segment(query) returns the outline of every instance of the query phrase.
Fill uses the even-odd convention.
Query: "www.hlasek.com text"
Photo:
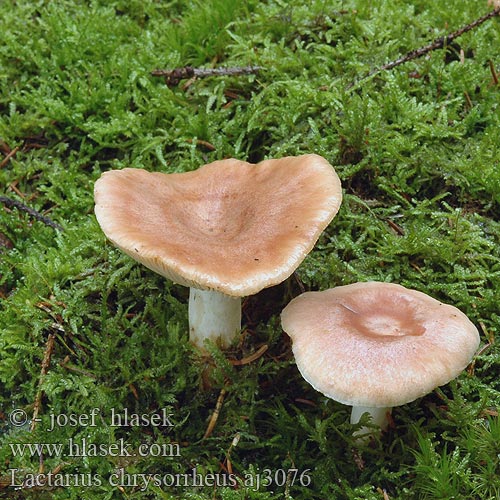
[[[142,443],[135,447],[121,438],[114,443],[95,443],[83,438],[79,440],[70,437],[65,444],[61,443],[9,443],[11,454],[15,457],[28,456],[63,457],[164,457],[181,457],[181,449],[179,443]]]

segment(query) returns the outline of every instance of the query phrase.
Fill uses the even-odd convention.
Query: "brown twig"
[[[227,392],[225,388],[222,388],[218,397],[214,411],[211,417],[205,433],[202,439],[207,439],[212,433],[215,427],[225,396]]]
[[[473,376],[474,374],[475,367],[477,358],[489,349],[494,343],[494,338],[488,338],[488,343],[487,343],[480,348],[475,354],[473,359],[467,368],[467,373],[469,376]]]
[[[234,474],[234,473],[230,456],[233,448],[237,446],[239,442],[241,437],[240,433],[237,433],[234,437],[228,450],[226,454],[226,468],[228,473],[230,474]]]
[[[496,410],[487,408],[481,411],[480,416],[483,417],[483,418],[488,416],[497,417],[499,416],[499,412]]]
[[[405,232],[403,228],[391,220],[389,219],[386,220],[389,226],[393,229],[395,233],[401,236],[405,236]]]
[[[244,365],[249,364],[261,357],[267,350],[269,345],[265,344],[264,344],[256,351],[250,355],[245,358],[239,359],[232,359],[228,361],[234,366],[240,366]]]
[[[264,68],[257,66],[233,67],[211,68],[195,68],[191,66],[185,66],[180,68],[170,69],[156,69],[151,72],[152,76],[164,77],[165,81],[168,86],[177,86],[181,80],[192,78],[201,78],[213,76],[235,76],[251,74],[255,74]]]
[[[500,15],[500,7],[498,7],[482,16],[474,21],[451,33],[442,37],[437,38],[431,43],[427,45],[411,51],[399,58],[383,65],[373,70],[356,82],[351,83],[348,88],[351,88],[383,71],[390,70],[409,61],[419,58],[432,51],[446,47],[454,40],[469,31],[479,26],[488,20],[492,18]]]
[[[204,147],[205,148],[209,151],[215,151],[216,149],[216,147],[212,144],[207,141],[200,139],[196,139],[196,144]],[[187,142],[191,144],[194,141],[191,139],[187,139]]]
[[[15,181],[9,184],[9,189],[16,193],[20,198],[25,199],[26,197],[26,195],[17,187],[18,181],[18,180]]]
[[[294,400],[295,402],[305,404],[313,407],[317,407],[317,404],[310,400],[303,398],[295,398]]]
[[[299,287],[301,293],[303,293],[307,290],[306,289],[302,281],[296,271],[293,272],[293,277]]]
[[[383,496],[383,500],[390,500],[390,498],[385,489],[383,489],[379,487],[377,487],[377,492]]]
[[[64,230],[63,227],[53,221],[49,218],[41,214],[37,211],[29,207],[23,203],[14,199],[4,196],[0,196],[0,203],[4,204],[6,207],[10,208],[14,207],[29,214],[33,218],[57,230],[62,231]]]
[[[493,62],[491,59],[487,62],[489,63],[490,72],[491,72],[494,84],[494,85],[498,85],[499,83],[499,81],[498,76]]]
[[[467,106],[467,107],[469,110],[473,108],[473,104],[470,96],[468,92],[466,91],[464,91],[464,95],[466,100]]]
[[[90,378],[97,379],[97,376],[92,373],[77,367],[70,364],[69,365],[70,358],[68,354],[60,363],[59,361],[59,366],[69,371],[83,375]]]
[[[16,147],[8,152],[4,158],[0,163],[0,168],[3,168],[9,161],[17,152],[20,149],[18,145],[17,147]]]
[[[30,430],[33,431],[36,427],[39,420],[38,415],[40,411],[43,394],[42,384],[50,366],[50,362],[55,343],[55,333],[50,333],[48,337],[46,345],[42,362],[37,394],[35,400],[34,406],[33,415],[31,422]]]

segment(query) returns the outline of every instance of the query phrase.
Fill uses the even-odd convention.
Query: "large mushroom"
[[[190,340],[201,348],[206,338],[226,347],[241,329],[241,298],[283,281],[292,274],[313,247],[321,233],[337,213],[342,199],[340,180],[332,166],[321,156],[310,154],[300,156],[265,160],[255,165],[235,159],[216,161],[191,172],[168,174],[129,168],[105,172],[95,184],[95,214],[103,231],[111,242],[127,254],[154,271],[180,284],[190,287],[189,312]]]
[[[387,423],[387,415],[391,408],[413,401],[455,378],[470,362],[479,344],[479,332],[471,321],[456,307],[444,304],[425,294],[396,284],[366,281],[318,292],[307,292],[293,299],[281,313],[282,326],[292,339],[296,364],[304,379],[316,389],[332,399],[352,407],[351,423],[357,423],[363,413],[369,412],[373,423],[385,429]]]

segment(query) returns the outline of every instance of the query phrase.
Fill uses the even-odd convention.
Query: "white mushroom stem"
[[[358,423],[364,413],[368,413],[371,418],[371,422],[381,428],[381,430],[385,430],[388,426],[388,422],[387,415],[391,413],[391,408],[383,407],[369,407],[353,406],[352,408],[350,422],[354,424]],[[361,431],[365,430],[362,427]]]
[[[228,347],[235,338],[241,329],[241,298],[229,296],[220,292],[190,288],[190,292],[188,312],[189,319],[190,341],[199,348],[203,349],[205,339],[208,339],[218,344],[222,348]]]

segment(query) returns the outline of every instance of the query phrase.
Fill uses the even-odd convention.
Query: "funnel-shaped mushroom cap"
[[[441,303],[423,293],[390,283],[368,282],[342,286],[320,292],[307,292],[292,300],[282,312],[282,326],[292,339],[297,366],[305,379],[317,390],[335,400],[348,405],[370,407],[393,407],[410,402],[455,378],[470,362],[479,344],[478,330],[466,316],[455,307]]]
[[[266,287],[279,283],[291,275],[313,247],[319,236],[337,213],[342,198],[339,178],[331,165],[319,155],[310,155],[267,160],[256,165],[233,159],[212,162],[192,172],[168,174],[147,172],[141,169],[127,169],[105,172],[95,184],[95,213],[102,230],[112,242],[130,256],[156,272],[178,283],[202,289],[209,289],[235,296],[251,295]]]

